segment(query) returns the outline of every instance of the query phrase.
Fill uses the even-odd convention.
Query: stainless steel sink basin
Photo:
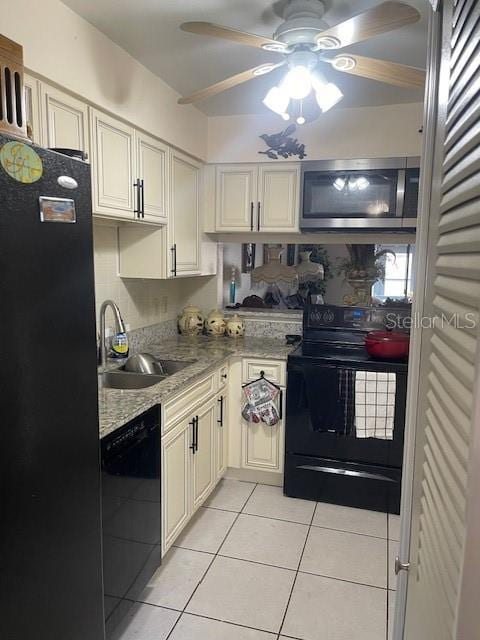
[[[99,388],[126,389],[134,390],[145,388],[152,386],[163,380],[167,377],[166,375],[134,373],[117,370],[113,370],[99,374]]]
[[[194,363],[196,361],[185,361],[165,360],[159,359],[155,362],[157,362],[164,374],[168,376],[178,372],[182,370],[188,366]]]
[[[163,360],[159,359],[155,361],[156,368],[160,373],[146,373],[126,371],[125,365],[117,369],[100,373],[98,377],[100,388],[124,389],[135,390],[151,387],[195,362],[196,361],[185,361]]]

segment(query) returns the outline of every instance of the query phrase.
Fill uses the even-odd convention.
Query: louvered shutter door
[[[443,163],[437,165],[440,189],[436,199],[432,198],[430,234],[430,264],[427,277],[425,316],[437,317],[421,359],[421,392],[417,425],[421,450],[417,449],[417,457],[414,499],[411,558],[412,566],[408,583],[405,640],[451,640],[455,638],[456,618],[460,588],[465,533],[469,451],[473,420],[475,367],[479,340],[478,325],[480,302],[480,76],[478,59],[480,48],[480,4],[474,0],[456,0],[443,19],[444,38],[450,38],[450,51],[444,52],[439,78],[449,77],[447,106],[435,152],[443,155]]]

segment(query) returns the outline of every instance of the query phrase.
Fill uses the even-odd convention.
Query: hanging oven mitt
[[[275,400],[279,393],[279,389],[274,385],[264,378],[262,378],[245,386],[243,390],[245,398],[245,403],[242,411],[242,415],[246,421],[257,423],[262,421],[269,426],[273,426],[279,422],[280,418],[277,406]]]

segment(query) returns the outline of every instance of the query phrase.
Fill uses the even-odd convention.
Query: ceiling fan
[[[181,25],[181,29],[191,33],[216,37],[283,55],[282,61],[263,64],[230,77],[178,100],[179,104],[188,104],[211,97],[233,87],[287,65],[289,70],[279,85],[272,87],[263,101],[266,106],[287,120],[295,113],[298,124],[304,124],[303,101],[313,93],[320,111],[326,112],[343,98],[343,94],[335,84],[327,81],[321,70],[322,65],[329,65],[337,71],[363,77],[406,88],[422,88],[425,81],[425,70],[400,64],[347,53],[331,54],[336,51],[383,33],[417,22],[421,16],[414,7],[401,2],[387,1],[333,26],[328,26],[322,18],[326,8],[321,0],[288,0],[284,13],[284,21],[270,38],[252,34],[207,22],[186,22]]]

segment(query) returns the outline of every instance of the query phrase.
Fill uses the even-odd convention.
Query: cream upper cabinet
[[[254,227],[254,220],[257,204],[257,181],[258,165],[228,165],[218,166],[216,172],[216,227],[218,231],[252,231]]]
[[[146,134],[137,131],[135,135],[138,179],[142,181],[136,188],[141,190],[138,195],[141,199],[140,204],[141,219],[146,222],[161,223],[166,224],[168,207],[167,200],[167,186],[169,150],[167,146]]]
[[[300,164],[285,164],[272,164],[260,165],[258,177],[258,201],[260,205],[260,210],[257,214],[257,230],[262,231],[275,232],[298,231],[300,176]]]
[[[46,147],[77,149],[89,154],[88,111],[87,105],[66,93],[42,83],[41,88],[41,105],[43,116],[42,144]]]
[[[216,169],[216,232],[293,232],[298,231],[300,176],[300,165],[296,163],[287,163],[223,165],[218,165]]]
[[[134,129],[127,125],[95,109],[91,109],[91,130],[93,209],[93,213],[115,218],[134,220],[136,215],[134,211],[134,191],[133,182],[136,174]]]
[[[190,500],[190,450],[192,435],[191,426],[184,420],[162,438],[162,528],[163,552],[168,548],[189,519],[191,513]]]
[[[200,220],[199,216],[200,196],[200,175],[201,165],[189,157],[175,150],[171,150],[170,157],[170,207],[168,228],[169,232],[168,271],[170,276],[189,275],[198,275],[201,269],[200,250]]]
[[[27,74],[24,75],[25,114],[27,126],[29,133],[31,133],[33,142],[40,145],[42,142],[41,119],[40,102],[40,84],[38,80]]]
[[[211,490],[216,480],[214,473],[215,459],[215,446],[216,405],[217,405],[216,398],[213,398],[197,410],[195,418],[195,450],[192,459],[193,493],[193,508],[196,509],[201,505]]]

